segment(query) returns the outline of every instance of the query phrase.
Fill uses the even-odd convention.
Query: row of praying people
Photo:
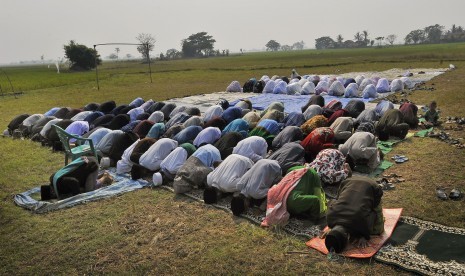
[[[379,76],[367,77],[363,75],[358,75],[354,78],[345,78],[341,76],[332,76],[326,75],[322,76],[316,75],[306,75],[300,76],[294,69],[289,77],[275,75],[271,77],[264,75],[259,79],[255,78],[251,78],[245,82],[243,86],[236,80],[231,82],[226,88],[225,92],[241,92],[266,93],[296,95],[324,95],[337,96],[349,98],[355,98],[359,97],[366,98],[377,98],[379,93],[395,92],[413,88],[416,84],[407,76],[401,76],[390,81],[386,78],[380,78]]]

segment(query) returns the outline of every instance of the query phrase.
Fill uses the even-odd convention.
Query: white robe
[[[208,174],[207,179],[207,185],[209,186],[218,188],[221,192],[237,192],[237,184],[242,176],[254,165],[253,161],[246,157],[239,155],[235,154],[231,154],[212,172]]]
[[[219,128],[215,127],[208,127],[204,129],[203,129],[196,137],[193,142],[193,145],[197,147],[205,143],[208,144],[212,144],[216,142],[220,137],[221,139],[221,132]]]
[[[160,165],[160,169],[169,173],[173,175],[175,175],[177,172],[186,161],[188,157],[188,153],[185,149],[181,147],[178,147],[172,151],[161,163]]]
[[[250,158],[254,163],[266,156],[268,144],[264,138],[257,136],[252,136],[247,138],[240,141],[233,149],[233,154],[238,154]]]
[[[252,168],[243,175],[239,181],[236,189],[241,192],[244,196],[256,199],[261,199],[266,197],[269,189],[271,186],[278,183],[282,176],[281,168],[277,160],[262,159],[255,163]]]
[[[178,142],[174,140],[167,138],[162,138],[154,143],[139,159],[139,164],[144,167],[152,171],[160,170],[160,165],[163,160],[178,146]]]
[[[139,138],[137,141],[136,141],[130,146],[125,150],[122,156],[122,159],[117,162],[116,170],[117,174],[122,174],[130,172],[134,163],[130,160],[130,157],[135,147],[140,140]]]
[[[223,113],[223,110],[221,106],[217,105],[212,105],[214,106],[210,106],[205,112],[203,119],[204,122],[207,122],[217,117],[221,117]]]

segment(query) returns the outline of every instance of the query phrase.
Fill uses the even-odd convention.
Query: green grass
[[[218,210],[159,189],[144,189],[117,197],[43,215],[34,215],[14,205],[11,196],[48,181],[49,176],[63,164],[63,156],[28,140],[0,139],[0,274],[90,274],[113,273],[122,274],[342,274],[398,274],[403,272],[375,262],[362,262],[345,259],[340,263],[329,262],[322,254],[306,248],[303,240],[285,234],[263,229]],[[295,67],[299,73],[335,74],[335,72],[378,71],[394,68],[431,68],[448,67],[449,62],[457,65],[458,69],[442,75],[425,84],[437,88],[434,92],[416,91],[407,97],[418,104],[426,104],[433,99],[437,101],[443,116],[465,116],[463,105],[465,101],[465,44],[430,45],[322,51],[310,50],[281,53],[253,53],[227,57],[156,62],[152,65],[154,84],[150,83],[146,65],[135,63],[106,63],[99,67],[101,90],[96,89],[95,72],[72,73],[64,71],[60,74],[48,66],[4,67],[16,89],[25,93],[17,98],[10,96],[0,97],[0,128],[4,130],[12,118],[21,113],[43,113],[53,106],[80,107],[90,102],[101,102],[112,99],[119,104],[127,104],[136,97],[156,100],[224,90],[233,79],[242,83],[251,77],[286,75]],[[438,201],[434,194],[435,187],[440,185],[465,189],[465,152],[432,138],[412,138],[397,145],[387,158],[395,154],[406,154],[411,160],[387,170],[402,175],[407,180],[384,194],[383,203],[385,207],[404,207],[404,214],[452,226],[465,227],[464,202]],[[9,86],[4,76],[0,74],[0,85],[5,93]],[[450,131],[452,136],[465,138],[464,131]],[[290,251],[304,252],[301,254],[286,254]]]

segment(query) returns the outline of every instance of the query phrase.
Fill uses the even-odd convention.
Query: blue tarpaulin
[[[54,201],[39,201],[33,198],[32,195],[40,193],[40,187],[36,187],[22,193],[15,195],[14,202],[19,206],[32,211],[34,213],[44,213],[64,208],[72,207],[81,204],[115,196],[128,192],[147,187],[153,186],[153,183],[142,179],[136,180],[132,180],[129,175],[116,175],[114,172],[114,167],[110,172],[114,179],[113,184],[96,190],[85,193],[82,193],[62,200]]]
[[[259,94],[261,95],[253,96],[248,98],[252,103],[253,109],[259,110],[263,110],[267,108],[271,103],[276,102],[280,102],[284,103],[286,113],[295,112],[302,112],[301,107],[305,105],[308,101],[312,95],[300,95],[300,96],[280,94]],[[366,103],[374,100],[374,98],[370,98],[366,99],[362,98],[348,98],[324,95],[325,104],[334,99],[339,101],[345,106],[349,101],[353,99],[357,99],[362,101]],[[235,105],[240,99],[237,100],[233,101],[229,105]]]

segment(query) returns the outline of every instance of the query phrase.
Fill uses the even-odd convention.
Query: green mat
[[[365,165],[356,165],[354,171],[359,173],[364,174],[371,178],[374,178],[383,173],[383,171],[391,167],[394,163],[384,160],[383,160],[379,166],[374,170],[370,172],[370,169]]]
[[[395,164],[389,161],[383,160],[379,166],[372,172],[369,175],[369,177],[376,177],[381,174],[383,173],[383,171],[389,168]]]
[[[422,138],[426,137],[429,133],[433,131],[433,127],[431,127],[431,128],[419,131],[414,134],[415,137],[422,137]]]

